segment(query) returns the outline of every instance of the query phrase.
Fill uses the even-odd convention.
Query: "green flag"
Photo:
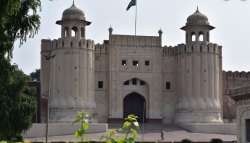
[[[126,10],[128,11],[132,6],[136,6],[136,0],[131,0],[129,4],[130,5],[128,5]]]

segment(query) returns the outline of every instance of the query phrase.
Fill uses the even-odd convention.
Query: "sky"
[[[158,35],[158,30],[163,29],[163,45],[174,46],[181,43],[185,43],[185,32],[179,29],[185,25],[188,16],[195,12],[198,5],[200,12],[204,14],[208,17],[210,24],[217,28],[210,33],[210,41],[223,46],[223,70],[229,71],[250,71],[250,0],[240,1],[242,0],[158,0],[137,0],[138,8],[137,34],[154,36]],[[91,21],[92,23],[87,29],[86,35],[88,39],[92,39],[97,43],[102,43],[102,41],[108,39],[108,29],[111,25],[114,29],[113,34],[134,34],[134,22],[135,8],[133,7],[128,11],[125,10],[130,0],[75,0],[75,5],[84,11],[87,20]],[[56,20],[61,19],[63,11],[72,5],[72,0],[42,0],[42,8],[40,13],[41,17],[41,26],[37,35],[33,38],[28,40],[25,44],[20,47],[18,42],[15,43],[13,58],[12,63],[16,64],[27,74],[28,74],[40,68],[40,51],[41,39],[56,39],[60,37],[60,26],[55,24]]]

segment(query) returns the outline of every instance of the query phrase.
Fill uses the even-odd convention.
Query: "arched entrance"
[[[129,94],[124,98],[123,103],[123,107],[124,111],[123,115],[125,119],[129,114],[133,114],[137,116],[138,116],[138,120],[139,122],[143,122],[144,121],[145,123],[146,117],[146,102],[144,97],[139,94],[135,92]]]

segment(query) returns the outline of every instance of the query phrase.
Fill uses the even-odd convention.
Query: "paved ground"
[[[162,141],[161,138],[161,131],[163,128],[164,136],[164,141],[169,141],[171,142],[176,141],[180,141],[183,139],[189,139],[193,141],[200,142],[205,142],[209,141],[213,138],[219,138],[223,140],[224,141],[236,141],[236,136],[234,135],[213,134],[199,133],[192,133],[177,127],[169,125],[167,126],[158,125],[154,125],[150,124],[151,125],[145,125],[144,128],[139,131],[139,134],[138,141]],[[77,139],[72,135],[66,135],[64,136],[55,136],[49,137],[49,141],[80,141]],[[100,141],[100,138],[106,133],[94,133],[90,134],[87,134],[86,137],[89,140],[96,141]],[[45,140],[44,136],[43,138],[26,138],[26,140],[33,141],[45,141]],[[114,124],[109,126],[110,129],[115,129],[119,128],[120,125]]]

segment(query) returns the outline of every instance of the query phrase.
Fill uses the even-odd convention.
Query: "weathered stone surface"
[[[132,94],[140,96],[146,104],[137,104],[142,106],[135,114],[143,113],[148,121],[154,121],[166,123],[222,123],[223,119],[222,113],[226,114],[228,112],[222,112],[223,107],[229,111],[234,107],[233,102],[223,96],[223,92],[232,86],[225,86],[225,82],[235,85],[230,79],[224,79],[225,74],[222,71],[222,46],[210,42],[210,38],[209,31],[215,28],[209,24],[208,18],[197,10],[188,20],[186,24],[182,29],[186,31],[186,43],[172,47],[162,45],[162,31],[159,31],[158,36],[143,36],[123,35],[113,34],[113,29],[109,28],[109,38],[102,44],[94,44],[94,42],[85,38],[85,26],[91,24],[85,18],[84,13],[77,8],[77,15],[74,16],[75,8],[67,17],[74,17],[74,19],[63,19],[57,22],[61,27],[61,38],[54,40],[42,40],[41,51],[41,94],[44,99],[49,98],[49,112],[50,122],[65,122],[72,121],[75,114],[79,111],[87,111],[91,113],[98,122],[106,122],[109,120],[121,120],[125,116],[124,108],[131,105],[124,103],[125,98]],[[46,108],[42,113],[46,116]]]

